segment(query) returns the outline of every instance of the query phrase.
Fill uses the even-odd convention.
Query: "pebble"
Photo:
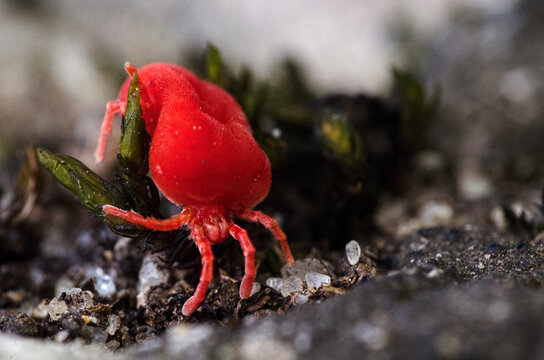
[[[108,320],[108,324],[106,328],[106,332],[110,335],[112,336],[116,333],[120,326],[121,322],[121,320],[119,316],[115,315],[109,315]]]
[[[36,319],[44,319],[47,317],[48,313],[48,307],[45,303],[46,300],[42,300],[33,310],[32,308],[31,316]]]
[[[284,279],[276,277],[271,277],[266,280],[266,286],[267,286],[277,291],[281,291],[280,290],[283,285],[284,281]]]
[[[503,210],[501,206],[497,206],[492,209],[492,210],[489,215],[490,219],[497,229],[497,230],[501,231],[505,231],[506,230],[508,225],[506,217]]]
[[[90,324],[88,323],[96,324],[98,323],[98,319],[94,316],[82,315],[82,318],[85,324],[86,325]]]
[[[80,309],[93,307],[94,305],[94,297],[91,291],[85,291],[81,293],[80,297],[82,301],[80,305]]]
[[[108,335],[105,331],[98,327],[91,327],[92,336],[92,340],[93,344],[101,345],[105,344],[108,338]]]
[[[331,283],[331,280],[330,276],[323,274],[315,272],[309,272],[305,274],[305,279],[307,287],[311,289],[316,289],[316,290]]]
[[[308,296],[300,293],[296,293],[295,295],[294,293],[294,302],[296,305],[300,305],[304,304],[308,302],[309,298]]]
[[[458,180],[458,184],[462,197],[467,200],[480,200],[490,195],[493,190],[493,186],[488,178],[480,171],[477,169],[468,168],[462,169]]]
[[[250,295],[251,296],[252,296],[260,291],[261,287],[261,284],[257,282],[254,282],[252,288]]]
[[[150,255],[144,257],[139,273],[138,292],[144,292],[151,288],[151,287],[167,283],[169,274],[167,271],[160,269],[158,264],[155,260],[155,256],[148,256]]]
[[[54,337],[54,341],[60,343],[64,342],[68,337],[69,335],[69,331],[67,330],[60,330]]]
[[[82,289],[80,288],[72,288],[65,292],[67,296],[72,296],[80,294],[82,291]]]
[[[100,267],[90,267],[86,269],[86,276],[94,279],[94,283],[95,289],[100,296],[104,297],[108,297],[113,295],[116,291],[116,285],[114,279],[113,273],[107,273]]]
[[[61,318],[63,314],[68,312],[68,307],[65,301],[61,300],[57,298],[53,298],[50,302],[47,308],[48,313],[51,319],[51,320],[55,321],[60,319]]]
[[[346,255],[347,259],[351,266],[352,265],[356,265],[358,262],[360,258],[361,253],[361,249],[359,244],[357,241],[353,240],[348,243],[347,243],[345,247]]]
[[[332,276],[334,273],[332,265],[326,261],[321,259],[311,258],[308,258],[300,260],[296,260],[293,266],[288,265],[284,265],[281,271],[282,277],[286,278],[290,276],[295,276],[303,279],[306,273],[311,271],[326,274]]]
[[[60,296],[63,292],[66,292],[73,288],[74,288],[74,283],[69,279],[63,276],[56,281],[55,286],[55,294],[56,296]]]
[[[420,208],[419,213],[419,218],[421,226],[427,228],[431,227],[435,227],[443,225],[448,225],[453,217],[453,210],[450,205],[446,203],[438,201],[428,201]]]
[[[288,278],[284,281],[284,282],[280,289],[280,292],[283,297],[286,297],[294,293],[301,292],[303,289],[303,280],[298,277],[292,276]]]

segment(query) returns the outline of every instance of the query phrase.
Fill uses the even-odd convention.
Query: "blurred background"
[[[452,55],[461,44],[454,44],[446,37],[457,29],[455,19],[461,16],[499,16],[512,10],[517,2],[505,0],[396,1],[365,2],[349,0],[257,2],[245,0],[223,1],[147,1],[1,0],[0,9],[0,164],[12,164],[14,150],[52,135],[60,148],[76,143],[84,160],[91,159],[89,151],[95,143],[105,103],[114,97],[124,76],[122,65],[127,59],[139,66],[156,61],[184,63],[189,55],[203,50],[208,42],[215,44],[222,52],[226,62],[235,68],[245,65],[259,77],[269,79],[283,59],[292,57],[301,65],[311,85],[321,93],[337,91],[355,93],[383,94],[389,87],[391,65],[421,69],[422,51],[435,46]],[[522,81],[528,74],[510,73],[510,82]],[[441,81],[444,73],[434,73],[433,81]],[[505,28],[517,25],[505,23]]]
[[[520,197],[514,184],[528,184],[528,201],[538,201],[544,162],[542,108],[544,61],[542,20],[544,8],[537,0],[431,0],[365,2],[352,0],[255,2],[247,0],[222,1],[147,1],[1,0],[0,5],[0,166],[0,183],[8,189],[23,156],[23,148],[28,145],[38,145],[72,155],[103,175],[108,174],[107,167],[97,167],[92,156],[106,102],[116,97],[120,85],[125,78],[123,64],[127,59],[139,66],[152,62],[174,62],[194,69],[195,59],[202,55],[210,42],[217,47],[234,76],[247,67],[257,81],[277,82],[282,64],[287,58],[296,63],[307,88],[311,90],[310,107],[344,109],[330,94],[355,97],[361,95],[374,124],[349,120],[360,131],[365,148],[367,174],[360,176],[365,184],[382,184],[386,178],[398,178],[407,169],[415,169],[415,184],[429,185],[418,177],[426,172],[437,179],[436,172],[450,176],[438,185],[449,194],[436,196],[459,207],[449,196],[471,203],[496,195]],[[439,103],[437,113],[423,131],[425,137],[397,138],[386,132],[387,141],[394,145],[396,170],[372,177],[369,173],[380,173],[367,155],[379,148],[386,122],[372,115],[369,99],[386,99],[394,92],[392,67],[408,72],[428,94],[434,94]],[[386,201],[385,212],[379,212],[374,222],[388,224],[398,204]],[[401,112],[406,109],[386,101],[378,107],[383,112],[392,107]],[[288,187],[288,170],[283,185],[281,169],[275,172],[276,183]],[[369,203],[358,206],[375,209],[377,201],[365,199]],[[270,129],[265,115],[256,126]],[[435,196],[425,187],[427,195],[416,207]],[[354,182],[340,191],[346,194],[360,182]],[[402,120],[390,126],[404,132]],[[376,162],[382,168],[390,165],[378,156]],[[110,146],[110,160],[115,163],[115,146]],[[376,136],[368,129],[374,126],[383,132]],[[409,181],[395,188],[407,191]],[[325,196],[323,205],[338,200]],[[373,193],[371,185],[363,191]]]

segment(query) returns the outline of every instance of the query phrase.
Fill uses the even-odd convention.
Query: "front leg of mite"
[[[254,255],[255,253],[255,249],[251,242],[246,230],[242,228],[235,224],[230,226],[229,232],[235,239],[239,241],[243,251],[245,259],[245,273],[241,283],[239,292],[242,299],[249,297],[251,293],[255,276],[256,275]]]
[[[103,208],[104,213],[121,218],[131,223],[145,227],[149,229],[161,231],[166,231],[177,230],[190,221],[192,217],[192,212],[189,208],[185,208],[182,212],[168,219],[158,219],[150,217],[145,217],[133,211],[126,211],[111,205],[104,205]]]
[[[182,308],[182,314],[185,316],[189,316],[195,311],[205,298],[208,285],[212,279],[213,275],[213,255],[209,241],[202,235],[202,229],[196,225],[191,231],[191,235],[201,255],[202,267],[199,283],[194,293],[185,303]]]

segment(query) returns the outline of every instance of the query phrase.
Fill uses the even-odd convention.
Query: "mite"
[[[202,267],[199,283],[194,293],[183,305],[182,313],[187,316],[193,313],[204,299],[213,274],[213,257],[211,246],[226,239],[229,234],[240,243],[245,259],[245,273],[240,285],[240,298],[246,298],[250,295],[256,273],[254,258],[255,250],[246,231],[232,221],[234,217],[260,223],[271,232],[280,244],[287,263],[293,266],[294,262],[285,234],[273,218],[252,209],[267,196],[271,183],[271,172],[270,161],[253,137],[250,126],[241,108],[233,97],[220,88],[199,78],[181,66],[162,63],[153,63],[137,69],[140,82],[140,100],[147,131],[151,137],[149,153],[149,169],[154,182],[168,200],[183,207],[182,212],[168,219],[157,219],[143,216],[133,211],[125,211],[110,205],[103,205],[104,212],[150,229],[162,231],[174,230],[186,226],[201,255]],[[97,162],[101,162],[104,157],[106,144],[115,115],[125,111],[130,79],[136,70],[134,65],[127,62],[125,68],[129,76],[122,86],[117,100],[108,101],[95,155]]]

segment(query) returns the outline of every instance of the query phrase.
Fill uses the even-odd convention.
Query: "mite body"
[[[194,294],[184,305],[182,311],[185,316],[193,313],[205,297],[206,291],[213,274],[213,256],[210,245],[222,241],[230,234],[239,241],[245,256],[245,274],[240,286],[240,297],[245,298],[250,295],[255,275],[254,256],[255,251],[246,231],[233,223],[232,216],[260,223],[269,229],[280,243],[288,264],[294,263],[285,235],[273,218],[252,209],[267,196],[271,182],[271,171],[269,159],[253,137],[251,129],[242,110],[233,97],[217,86],[199,79],[185,68],[173,64],[155,63],[138,69],[140,84],[140,100],[147,131],[151,137],[149,156],[149,169],[154,182],[164,195],[175,204],[184,206],[181,213],[165,220],[144,217],[132,211],[125,211],[109,205],[104,205],[104,212],[151,229],[166,231],[177,229],[185,225],[190,229],[190,235],[200,251],[202,259],[202,271],[199,284]],[[125,112],[130,77],[121,88],[118,99],[108,103],[95,155],[98,162],[103,160],[107,138],[110,132],[115,114]],[[126,63],[125,67],[130,76],[137,70],[133,64]]]

